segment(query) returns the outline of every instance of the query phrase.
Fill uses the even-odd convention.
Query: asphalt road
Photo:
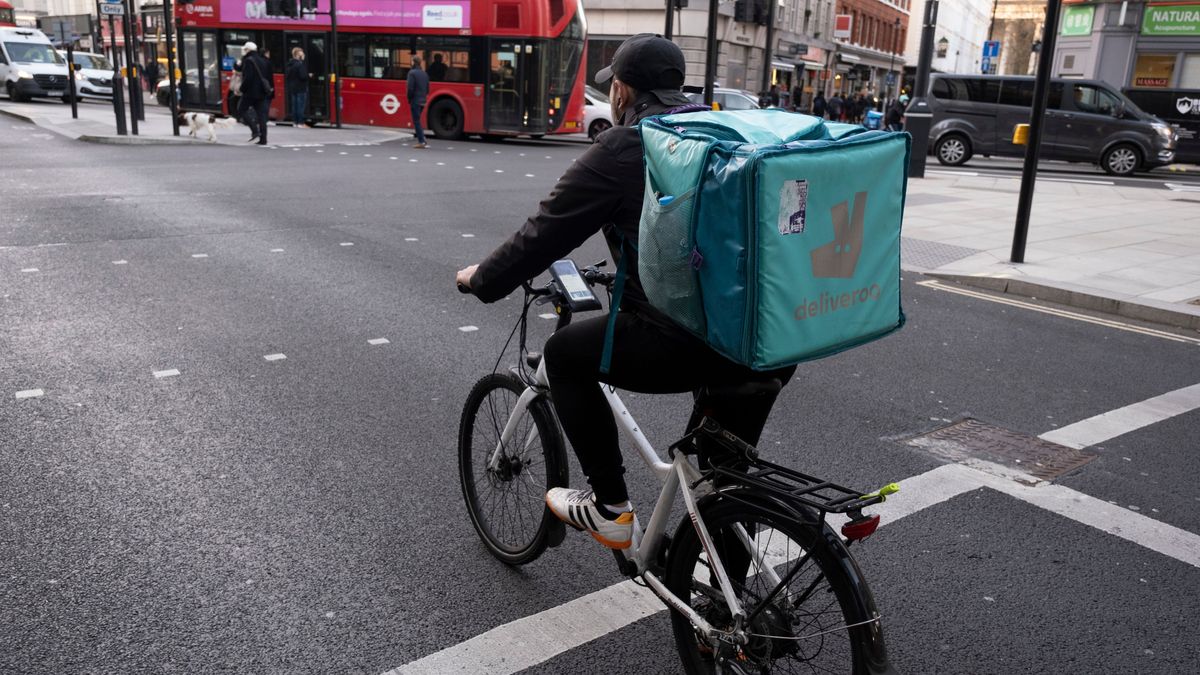
[[[578,534],[524,569],[507,569],[488,556],[469,524],[458,489],[455,448],[459,410],[469,388],[494,362],[519,310],[516,298],[486,306],[453,290],[453,272],[487,254],[523,221],[582,147],[548,142],[436,142],[425,152],[397,145],[275,149],[224,147],[107,147],[37,136],[34,126],[0,122],[0,430],[0,672],[384,672],[621,581],[607,552]],[[1199,564],[1108,533],[990,487],[965,491],[888,525],[856,553],[877,596],[894,665],[904,673],[1186,673],[1200,661],[1194,630],[1200,595]],[[885,340],[801,367],[781,397],[761,444],[778,461],[864,489],[925,474],[946,462],[901,441],[967,416],[1033,436],[1200,382],[1198,346],[947,293],[905,276],[906,329]],[[1197,445],[1200,411],[1194,409],[1099,444],[1098,459],[1058,480],[1059,485],[1191,534],[1200,533]],[[532,667],[531,672],[679,672],[664,612]],[[682,429],[688,397],[629,395],[626,400],[653,442],[664,444]],[[656,489],[646,473],[630,462],[633,500],[648,509]],[[590,262],[608,255],[594,238],[575,257]],[[532,343],[545,339],[552,322],[534,320]]]

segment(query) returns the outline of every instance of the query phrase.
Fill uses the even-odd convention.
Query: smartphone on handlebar
[[[589,285],[585,282],[576,265],[572,260],[567,259],[554,262],[549,269],[554,282],[560,289],[570,311],[574,313],[588,311],[598,310],[603,307]]]

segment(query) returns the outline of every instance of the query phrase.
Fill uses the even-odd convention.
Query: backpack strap
[[[618,231],[618,235],[620,239],[620,252],[621,256],[615,273],[609,313],[605,330],[605,339],[602,352],[599,372],[606,375],[610,372],[616,321],[622,299],[627,273],[628,258],[627,241],[623,234]],[[629,246],[636,250],[636,246],[629,242]]]

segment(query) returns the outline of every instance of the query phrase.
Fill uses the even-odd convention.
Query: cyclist
[[[608,548],[629,548],[635,521],[626,486],[617,428],[598,382],[641,393],[694,393],[696,399],[689,430],[706,414],[749,443],[756,444],[779,389],[753,396],[719,400],[701,394],[705,387],[769,379],[790,380],[795,366],[759,373],[726,359],[649,304],[637,275],[636,243],[644,192],[643,150],[635,124],[650,116],[696,109],[682,93],[686,64],[680,47],[656,34],[638,34],[624,41],[615,52],[612,64],[600,70],[595,79],[602,86],[609,81],[613,128],[598,136],[595,143],[571,165],[539,208],[514,235],[478,264],[459,271],[456,279],[484,302],[499,300],[601,231],[615,260],[626,254],[627,278],[615,325],[610,372],[601,374],[601,356],[606,339],[607,316],[578,321],[554,333],[545,345],[544,356],[554,409],[590,483],[591,491],[554,488],[545,495],[548,506],[558,518],[589,533]]]

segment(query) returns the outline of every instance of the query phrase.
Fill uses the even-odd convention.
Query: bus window
[[[418,36],[416,42],[416,50],[425,60],[425,68],[431,81],[464,82],[469,81],[470,65],[470,39],[446,36]]]
[[[368,77],[366,36],[361,34],[339,35],[338,53],[340,76],[347,77]]]
[[[370,59],[369,77],[381,79],[405,80],[411,67],[411,37],[405,36],[389,36],[373,35],[370,39]]]

